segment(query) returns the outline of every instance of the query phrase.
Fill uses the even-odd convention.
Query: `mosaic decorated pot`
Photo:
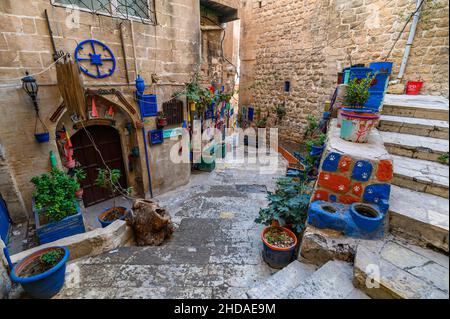
[[[340,133],[340,137],[345,140],[356,143],[367,143],[370,132],[374,126],[376,126],[379,119],[379,115],[372,113],[367,113],[349,112],[344,109],[341,111],[342,121]]]

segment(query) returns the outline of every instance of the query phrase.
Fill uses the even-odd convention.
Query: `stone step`
[[[390,132],[380,132],[386,148],[391,154],[426,160],[438,162],[440,157],[444,154],[449,152],[449,141],[447,140],[400,133]]]
[[[353,276],[353,267],[348,263],[340,261],[329,261],[305,280],[287,296],[287,299],[368,299],[369,297],[361,291],[353,286],[352,280]]]
[[[449,139],[449,124],[447,121],[418,118],[404,117],[388,115],[381,115],[379,124],[378,128],[382,131],[394,132],[408,134],[430,137],[444,139]]]
[[[430,119],[447,121],[449,116],[449,100],[442,97],[436,96],[428,96],[420,95],[416,96],[410,95],[402,95],[386,94],[384,99],[383,112],[384,115],[390,115],[408,117]]]
[[[262,283],[252,288],[246,293],[249,299],[285,299],[290,292],[304,281],[315,272],[316,268],[315,266],[298,262],[300,261],[295,261],[285,268],[279,271]]]
[[[446,165],[430,161],[408,158],[410,157],[399,156],[393,155],[394,163],[394,178],[392,182],[395,185],[411,189],[417,191],[431,194],[447,198],[449,198],[449,167]]]
[[[389,226],[391,232],[400,236],[408,239],[417,244],[434,247],[447,252],[449,251],[449,204],[448,200],[439,196],[423,193],[392,185],[390,201],[390,217]]]
[[[354,284],[372,298],[381,299],[449,299],[449,259],[447,255],[441,254],[429,249],[425,249],[408,243],[401,239],[394,236],[390,236],[384,240],[374,241],[358,245],[354,265]]]

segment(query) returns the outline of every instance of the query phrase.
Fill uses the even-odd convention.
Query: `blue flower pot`
[[[324,150],[325,146],[326,145],[323,145],[319,146],[313,146],[311,147],[310,156],[321,156]]]
[[[15,282],[20,283],[23,288],[28,294],[34,298],[43,299],[47,299],[52,297],[58,293],[64,285],[66,266],[70,253],[67,247],[49,247],[51,248],[46,248],[33,253],[23,259],[15,265],[11,272],[11,279]],[[22,277],[21,274],[25,267],[32,263],[43,254],[56,248],[64,249],[64,257],[52,268],[42,273],[28,277]]]
[[[113,208],[109,208],[105,210],[99,215],[98,220],[102,227],[103,228],[107,227],[108,226],[114,222],[116,220],[108,221],[104,220],[105,217],[111,212]],[[127,211],[127,208],[118,206],[120,207],[116,207],[116,209],[119,209],[122,213],[122,217],[118,219],[120,220],[125,220],[126,215]]]
[[[298,241],[296,236],[293,232],[286,228],[282,227],[275,226],[271,226],[264,229],[262,234],[263,248],[263,259],[271,268],[280,269],[284,268],[292,262],[294,258],[295,251]],[[266,241],[265,234],[273,227],[281,229],[287,233],[290,237],[294,239],[294,244],[290,247],[286,248],[282,248],[273,246]]]
[[[38,133],[34,134],[35,136],[36,141],[39,143],[44,143],[49,141],[50,136],[48,132],[44,133]]]

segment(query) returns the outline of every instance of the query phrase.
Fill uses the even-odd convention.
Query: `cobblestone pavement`
[[[157,198],[158,201],[170,211],[176,229],[173,238],[160,247],[125,247],[96,256],[76,261],[68,265],[65,288],[55,297],[60,298],[243,298],[248,289],[270,276],[275,271],[262,262],[260,234],[263,226],[253,223],[260,208],[266,205],[266,190],[273,190],[276,178],[285,174],[286,162],[276,153],[269,157],[270,161],[278,160],[274,168],[268,172],[268,167],[257,163],[251,164],[244,164],[239,161],[244,156],[242,151],[238,157],[233,161],[228,153],[226,161],[218,161],[216,170],[211,173],[194,173],[189,184]],[[254,148],[249,148],[248,155],[256,152]]]

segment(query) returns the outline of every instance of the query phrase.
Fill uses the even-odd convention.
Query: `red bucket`
[[[419,81],[408,81],[406,85],[406,94],[409,95],[417,95],[419,94],[421,89],[423,86],[423,82]]]

